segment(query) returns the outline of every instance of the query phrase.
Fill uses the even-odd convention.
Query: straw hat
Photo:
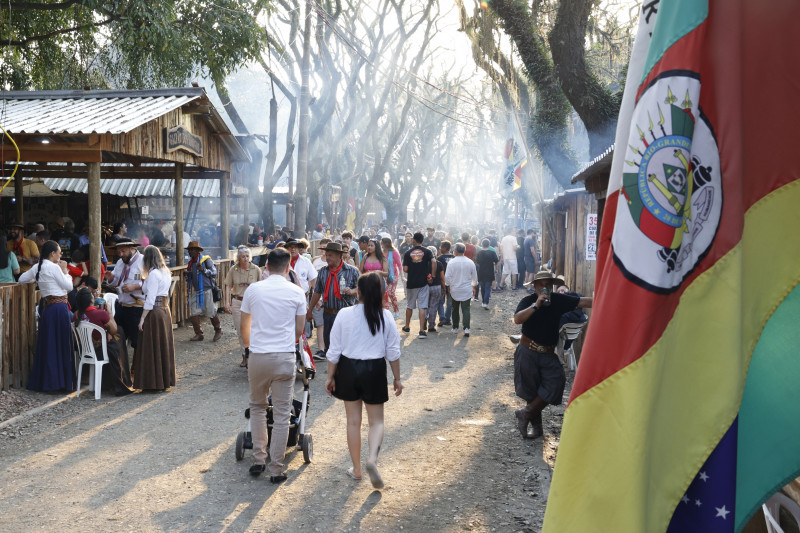
[[[117,242],[116,241],[115,247],[119,248],[120,247],[137,247],[138,245],[133,241],[129,239],[126,238]]]
[[[548,280],[553,282],[554,286],[564,285],[565,283],[562,276],[557,278],[551,270],[542,269],[534,275],[534,277],[532,281],[523,285],[527,286],[531,285],[537,281],[542,280]]]

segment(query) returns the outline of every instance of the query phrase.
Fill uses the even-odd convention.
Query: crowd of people
[[[366,409],[369,427],[366,472],[375,488],[384,486],[376,464],[383,436],[383,404],[388,401],[387,360],[393,376],[392,388],[397,396],[403,391],[399,366],[401,333],[410,333],[415,312],[420,340],[447,327],[451,333],[470,337],[472,301],[489,311],[493,292],[524,291],[513,318],[523,331],[514,356],[515,393],[527,403],[514,414],[524,439],[542,436],[542,409],[560,403],[567,377],[554,351],[561,323],[586,320],[581,309],[591,306],[591,299],[565,290],[562,279],[542,268],[535,231],[508,232],[501,237],[491,228],[477,234],[402,226],[370,228],[360,236],[319,226],[309,235],[293,236],[291,229],[278,227],[269,235],[256,225],[238,227],[236,260],[223,280],[218,280],[217,264],[206,254],[202,241],[185,238],[189,261],[186,267],[187,305],[194,334],[190,341],[204,341],[203,317],[210,319],[216,342],[223,336],[219,307],[231,315],[241,351],[240,366],[248,369],[254,452],[253,476],[268,471],[272,483],[286,480],[284,455],[293,395],[296,346],[316,337],[316,359],[327,362],[326,391],[344,402],[347,422],[347,443],[353,464],[346,474],[354,480],[361,480],[361,410]],[[79,386],[73,363],[71,325],[85,320],[104,329],[106,337],[106,381],[118,396],[146,390],[165,391],[176,385],[175,347],[169,306],[171,274],[152,232],[138,230],[129,238],[127,224],[118,223],[109,239],[119,259],[99,280],[114,304],[109,308],[90,273],[83,240],[68,220],[63,232],[51,238],[45,229],[35,232],[35,242],[24,236],[24,226],[14,224],[4,242],[0,239],[0,282],[37,283],[42,296],[39,306],[39,333],[29,389],[40,391],[74,390]],[[267,395],[271,395],[273,412],[272,445],[267,455],[266,417]],[[406,310],[402,320],[397,293],[399,283],[404,287]],[[95,348],[100,350],[101,337],[94,335]],[[253,247],[267,253],[253,258]],[[307,236],[316,242],[316,257]]]

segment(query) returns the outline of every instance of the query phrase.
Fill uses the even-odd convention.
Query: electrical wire
[[[3,138],[8,137],[8,138],[14,146],[17,155],[17,159],[13,171],[1,189],[0,187],[0,194],[5,189],[14,177],[18,169],[21,157],[19,149],[16,143],[8,132],[1,126],[0,127],[4,135]],[[4,154],[1,158],[4,159]]]

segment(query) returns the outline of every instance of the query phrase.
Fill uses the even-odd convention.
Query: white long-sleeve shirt
[[[153,310],[156,297],[161,296],[165,298],[168,297],[171,284],[171,275],[158,269],[155,269],[150,271],[142,286],[145,298],[144,310]]]
[[[385,327],[377,331],[375,335],[371,334],[364,312],[362,303],[351,307],[342,309],[337,315],[330,336],[330,344],[327,354],[327,358],[331,363],[338,364],[341,354],[350,359],[364,360],[385,358],[389,361],[394,361],[400,358],[400,336],[391,313],[387,310],[382,309]]]
[[[119,302],[128,305],[134,304],[136,300],[143,300],[144,296],[140,288],[129,293],[123,292],[121,289],[123,285],[132,283],[142,286],[141,272],[143,261],[143,255],[137,251],[131,258],[127,265],[121,258],[116,262],[113,272],[114,278],[110,285],[120,288],[119,295]],[[138,275],[139,279],[136,279]]]
[[[40,292],[42,297],[51,296],[65,296],[73,287],[71,276],[62,272],[61,268],[55,263],[47,259],[40,262],[42,271],[38,283]],[[36,275],[39,270],[39,263],[20,276],[19,283],[36,283]]]
[[[473,287],[477,285],[477,270],[474,262],[465,256],[461,255],[455,257],[448,262],[445,274],[445,283],[450,289],[450,294],[454,301],[466,301],[471,299],[473,295]]]

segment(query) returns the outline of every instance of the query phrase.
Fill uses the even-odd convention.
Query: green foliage
[[[36,2],[12,2],[9,25],[9,10],[0,6],[0,24],[3,28],[0,46],[4,59],[0,67],[0,84],[13,89],[68,89],[90,85],[94,87],[143,88],[182,85],[201,72],[218,79],[250,60],[257,58],[265,44],[265,35],[256,18],[269,7],[266,0],[47,0]]]

